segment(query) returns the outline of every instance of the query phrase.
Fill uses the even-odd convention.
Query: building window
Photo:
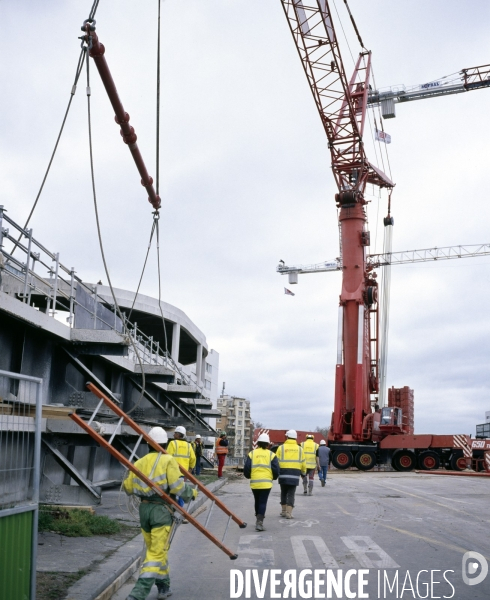
[[[243,411],[238,411],[238,416],[242,416],[243,415]]]
[[[211,389],[211,382],[206,379],[205,382],[205,388],[209,390]]]
[[[206,363],[206,372],[210,374],[212,373],[212,365],[211,365],[208,363]]]
[[[243,406],[243,402],[241,400],[239,403],[240,408],[241,407]]]
[[[240,420],[238,420],[238,425],[241,426],[242,425],[242,421]]]

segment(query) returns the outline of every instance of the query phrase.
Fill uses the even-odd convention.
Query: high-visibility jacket
[[[279,446],[276,452],[279,462],[280,472],[278,480],[280,484],[289,485],[299,485],[300,479],[300,475],[305,475],[307,471],[305,458],[303,450],[294,439],[287,439],[283,445]]]
[[[183,468],[187,470],[194,468],[196,463],[196,459],[194,451],[190,443],[185,440],[181,439],[174,439],[169,442],[167,448],[167,452],[172,455]]]
[[[314,440],[310,438],[304,441],[301,445],[305,454],[306,464],[307,469],[315,469],[317,465],[316,462],[316,453],[319,446]]]
[[[182,479],[179,467],[177,462],[172,456],[155,452],[151,452],[135,462],[135,467],[150,479],[164,491],[177,496],[189,495],[189,500],[192,496],[192,488],[186,485]],[[145,499],[159,500],[161,498],[147,483],[142,480],[132,471],[129,470],[123,482],[123,489],[129,495],[133,494]]]
[[[215,444],[215,453],[218,454],[228,454],[228,445],[224,446],[220,446],[220,442],[223,438],[220,437],[216,439]]]
[[[172,522],[172,516],[168,509],[168,505],[154,490],[137,475],[129,470],[123,482],[123,489],[129,495],[134,494],[149,502],[140,504],[140,522],[147,549],[145,558],[140,573],[139,578],[166,579],[169,575],[169,568],[167,560],[168,549],[167,544]],[[170,455],[151,451],[145,456],[137,461],[134,466],[168,494],[179,496],[187,503],[194,495],[193,489],[183,481],[177,461]]]
[[[272,488],[273,479],[276,479],[279,471],[277,462],[277,458],[274,453],[267,449],[264,449],[260,447],[249,453],[247,461],[250,471],[250,485],[252,489],[268,489]],[[245,473],[246,477],[249,473]]]

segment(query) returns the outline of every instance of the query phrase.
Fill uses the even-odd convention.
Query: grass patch
[[[88,511],[76,509],[70,510],[57,510],[51,507],[41,506],[39,512],[39,523],[38,530],[55,532],[70,537],[89,537],[95,535],[104,535],[120,533],[121,529],[121,525],[116,521],[104,516],[94,515]]]
[[[62,600],[66,598],[66,594],[69,588],[84,575],[87,573],[83,570],[75,573],[41,572],[36,573],[36,596],[37,600]]]
[[[211,474],[204,474],[206,475],[201,475],[197,477],[198,480],[205,485],[207,485],[217,480],[218,479],[217,475]]]

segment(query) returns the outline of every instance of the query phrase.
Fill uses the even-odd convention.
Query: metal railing
[[[19,593],[19,588],[30,588],[30,598],[35,599],[37,544],[40,475],[42,397],[42,379],[21,375],[0,370],[0,527],[2,531],[3,544],[9,544],[9,553],[3,556],[12,556],[12,563],[7,557],[4,565],[0,565],[0,597],[25,597]],[[30,521],[22,518],[21,513],[33,513]],[[23,542],[29,535],[32,547],[24,547]],[[19,576],[20,572],[24,573],[28,581]]]
[[[0,290],[7,287],[10,294],[21,302],[37,308],[50,317],[60,316],[63,312],[67,314],[66,322],[69,327],[74,329],[87,327],[77,327],[77,322],[87,324],[87,314],[90,319],[90,328],[114,330],[122,336],[130,335],[132,343],[128,348],[128,357],[134,362],[164,366],[178,374],[179,383],[196,386],[202,391],[203,384],[190,374],[185,373],[166,349],[161,347],[159,343],[139,329],[136,322],[130,322],[122,310],[123,320],[119,318],[116,307],[98,293],[98,285],[85,284],[77,275],[73,267],[68,268],[60,262],[59,254],[49,250],[34,237],[32,229],[24,229],[7,215],[4,206],[0,204]],[[12,247],[10,253],[5,250],[5,241],[12,242]],[[35,302],[45,305],[35,307]],[[17,257],[16,253],[23,255],[22,259]],[[8,279],[2,275],[2,271],[8,275]]]

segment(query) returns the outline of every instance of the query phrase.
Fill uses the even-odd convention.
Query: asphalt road
[[[381,473],[337,472],[330,474],[325,489],[316,480],[313,496],[304,496],[300,486],[292,521],[279,518],[279,486],[275,484],[270,496],[263,534],[254,529],[253,497],[247,480],[227,484],[219,493],[222,500],[250,525],[245,529],[231,525],[224,543],[239,553],[239,559],[231,561],[190,525],[181,526],[173,542],[170,554],[172,598],[191,600],[288,597],[305,598],[453,598],[457,600],[490,600],[490,574],[479,584],[469,585],[463,581],[462,570],[463,557],[467,551],[478,552],[482,557],[470,557],[466,562],[465,571],[469,584],[479,579],[485,559],[490,563],[490,480],[478,478],[424,475],[413,473]],[[208,528],[221,536],[227,519],[214,509]],[[133,586],[129,581],[112,599],[125,600]],[[155,587],[148,599],[155,600],[157,596]],[[198,519],[203,523],[207,515],[206,510]]]

